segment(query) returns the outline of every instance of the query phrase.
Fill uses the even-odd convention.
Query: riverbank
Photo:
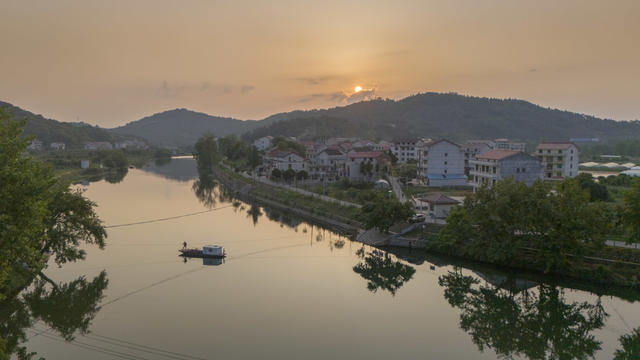
[[[330,229],[349,236],[356,236],[363,228],[357,219],[360,209],[353,206],[345,206],[335,202],[330,202],[278,187],[272,186],[252,180],[223,167],[217,167],[214,176],[225,186],[232,191],[233,195],[243,200],[254,201],[267,206],[273,207],[282,211],[290,212],[307,221],[319,224]]]

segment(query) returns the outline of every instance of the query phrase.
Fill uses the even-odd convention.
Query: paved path
[[[407,200],[404,195],[402,191],[402,189],[396,178],[392,176],[389,176],[390,181],[390,185],[392,186],[393,191],[395,194],[397,199],[403,204],[407,202]]]
[[[252,177],[251,175],[244,173],[241,174],[246,178],[251,179],[267,185],[281,188],[296,192],[308,196],[320,199],[324,201],[330,202],[337,203],[343,206],[351,206],[361,208],[361,205],[359,204],[341,200],[309,191],[278,182],[274,182],[263,177]]]

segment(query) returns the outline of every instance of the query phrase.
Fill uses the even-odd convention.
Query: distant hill
[[[52,142],[61,142],[65,143],[68,149],[79,148],[83,147],[85,141],[105,141],[114,142],[128,138],[124,136],[113,133],[105,129],[87,124],[62,122],[45,118],[43,116],[35,114],[5,102],[0,102],[0,108],[3,108],[16,119],[26,119],[27,120],[24,132],[25,135],[33,135],[47,146]]]
[[[377,99],[324,110],[298,111],[273,115],[263,120],[270,124],[248,133],[244,137],[251,139],[266,135],[282,135],[304,137],[313,137],[314,132],[326,136],[348,136],[357,135],[390,140],[397,137],[415,136],[461,140],[479,138],[508,138],[516,140],[531,141],[576,138],[599,138],[609,140],[617,139],[640,138],[640,121],[619,121],[607,120],[571,112],[541,107],[523,100],[485,98],[465,96],[451,93],[425,93],[408,97],[398,101]],[[312,118],[326,120],[326,128],[318,129]]]
[[[159,146],[192,146],[204,133],[211,133],[219,137],[226,136],[232,134],[241,134],[259,126],[258,122],[250,120],[244,121],[231,118],[217,117],[206,114],[185,109],[176,109],[155,114],[127,124],[123,126],[112,129],[115,133],[126,135],[133,135],[143,137],[153,144]]]

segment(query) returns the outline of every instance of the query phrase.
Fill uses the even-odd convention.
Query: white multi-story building
[[[495,143],[491,140],[469,140],[464,143],[461,146],[465,156],[465,174],[468,175],[469,174],[470,166],[469,161],[476,158],[477,155],[487,152],[491,150],[495,149]]]
[[[274,169],[277,169],[281,171],[285,171],[289,169],[293,169],[295,171],[307,170],[306,163],[304,157],[291,151],[286,150],[274,149],[265,155],[264,159],[265,165],[267,165],[269,172]]]
[[[513,177],[518,181],[523,181],[529,186],[538,179],[542,179],[542,165],[539,159],[523,152],[512,150],[493,150],[477,155],[475,159],[470,160],[471,170],[470,169],[471,181],[474,191],[481,186],[485,184],[489,186],[494,185],[501,180],[508,177]]]
[[[321,151],[314,157],[312,165],[312,171],[314,175],[316,175],[319,180],[335,181],[339,178],[346,176],[346,167],[347,155],[337,147],[329,147]]]
[[[113,145],[109,142],[85,142],[84,145],[84,149],[87,150],[109,150],[113,149]]]
[[[253,143],[257,150],[262,151],[268,149],[272,146],[272,141],[273,137],[271,136],[264,136],[254,141]]]
[[[422,147],[424,143],[431,140],[427,140],[416,138],[409,138],[407,139],[399,139],[394,141],[391,146],[391,150],[393,154],[397,159],[398,163],[418,162],[419,157],[419,153],[418,148]]]
[[[544,168],[544,180],[562,180],[565,178],[572,178],[578,175],[579,161],[578,150],[575,144],[571,142],[542,142],[536,147],[535,156],[541,161]]]
[[[66,146],[65,143],[59,142],[52,142],[50,145],[51,150],[57,151],[61,151],[65,150]]]
[[[418,150],[418,159],[417,174],[419,178],[426,182],[428,186],[440,187],[443,186],[463,186],[467,184],[467,178],[465,175],[465,157],[464,153],[459,145],[445,139],[441,140],[422,143]]]
[[[43,148],[43,142],[39,140],[35,139],[28,145],[27,149],[33,151],[41,151]]]
[[[359,181],[366,181],[376,179],[377,175],[383,173],[389,169],[391,162],[388,155],[380,151],[366,152],[358,152],[352,151],[347,156],[346,171],[346,175],[350,180]]]

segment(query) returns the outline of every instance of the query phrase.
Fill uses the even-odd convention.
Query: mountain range
[[[68,123],[58,123],[60,130],[81,129],[94,139],[107,140],[111,136],[134,136],[143,138],[153,145],[170,147],[193,145],[204,133],[211,133],[217,136],[242,135],[245,139],[250,140],[266,135],[281,136],[292,136],[302,139],[337,136],[344,137],[356,136],[369,138],[390,140],[400,137],[415,137],[448,138],[454,140],[508,138],[521,141],[564,140],[571,138],[599,138],[603,140],[640,139],[640,121],[614,121],[562,110],[545,108],[523,100],[473,97],[450,93],[422,93],[399,100],[376,99],[328,109],[286,112],[273,115],[261,120],[242,120],[214,116],[185,109],[176,109],[155,114],[109,130],[89,126],[78,127]],[[27,131],[35,132],[38,137],[45,135],[40,132],[43,123],[54,121],[27,112],[28,116]]]

